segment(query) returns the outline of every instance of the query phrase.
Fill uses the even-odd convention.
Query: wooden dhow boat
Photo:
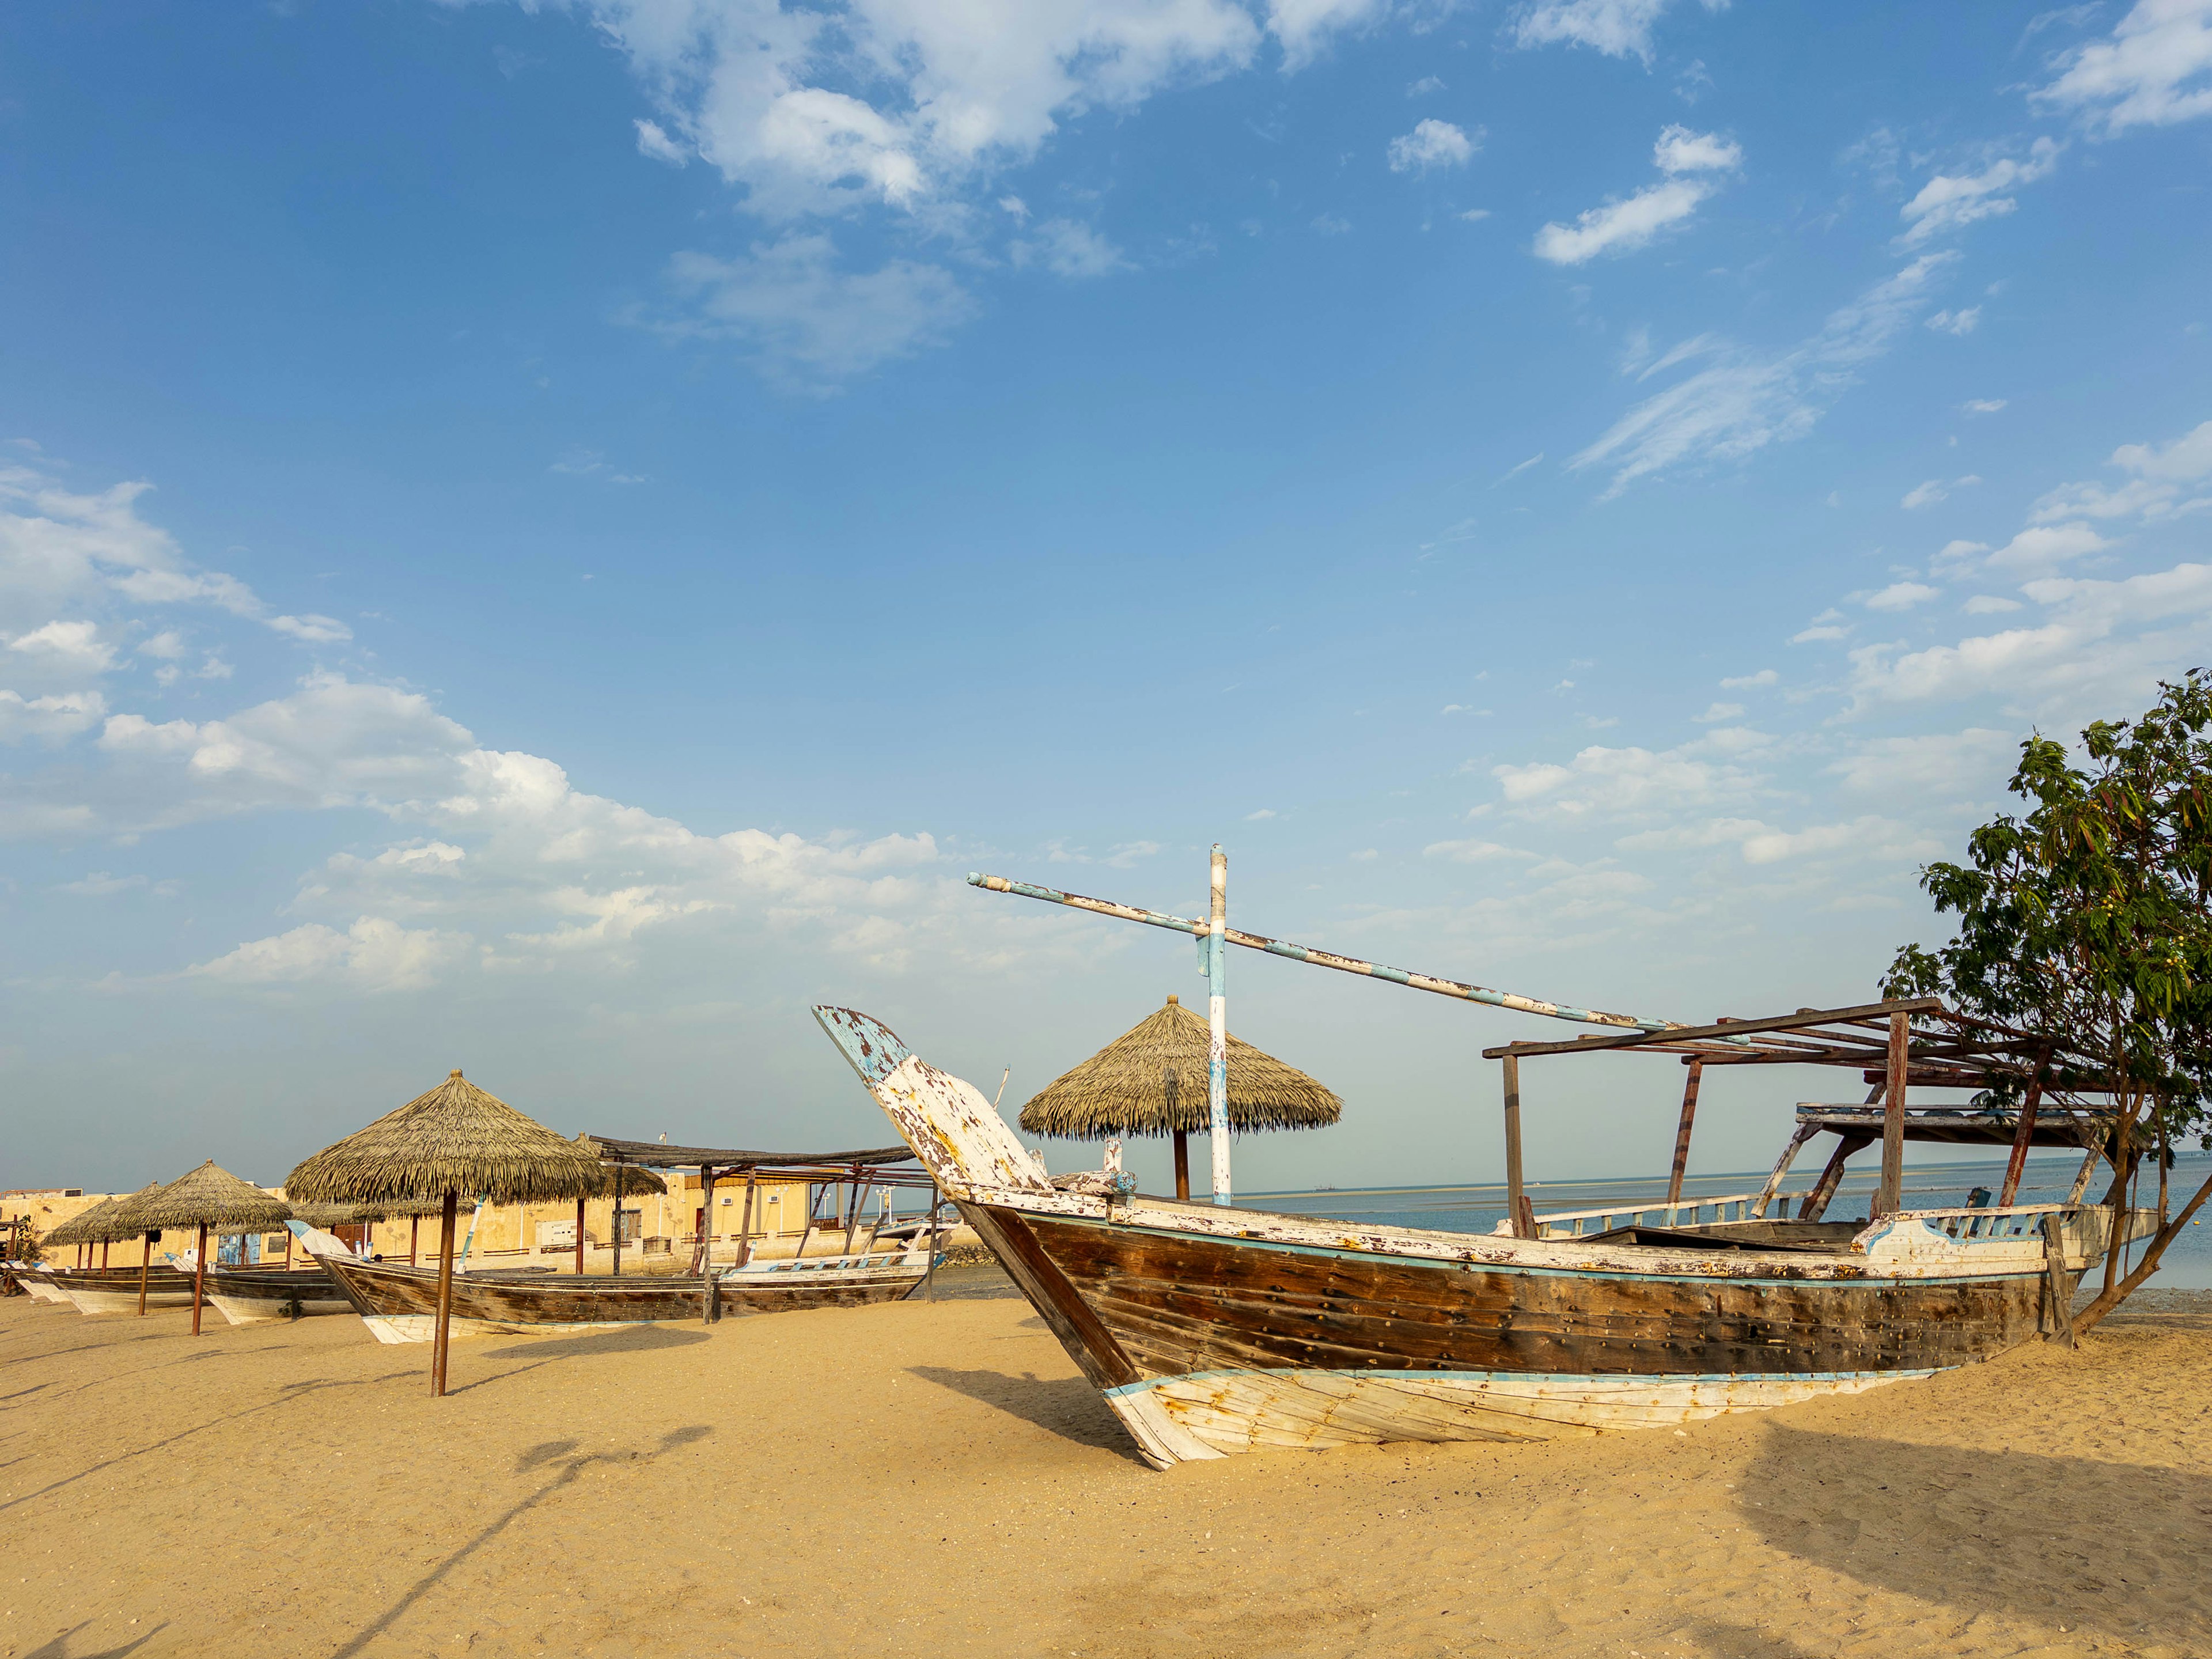
[[[2079,1203],[2011,1204],[2027,1146],[2066,1140],[2098,1158],[2111,1115],[2081,1103],[2014,1114],[1907,1110],[1905,1085],[1970,1088],[2025,1063],[2014,1039],[1917,1000],[1693,1028],[1638,1022],[1619,1035],[1486,1051],[1504,1062],[1510,1216],[1497,1235],[1473,1235],[1285,1215],[1142,1195],[1118,1167],[1051,1178],[979,1090],[926,1063],[877,1020],[847,1008],[817,1007],[815,1014],[906,1140],[1156,1466],[1265,1448],[1404,1441],[1510,1440],[1672,1425],[1875,1387],[1984,1359],[2068,1323],[2075,1275],[2103,1257],[2112,1212]],[[1623,1049],[1662,1053],[1691,1066],[1671,1192],[1639,1209],[1537,1217],[1521,1188],[1518,1065],[1527,1055]],[[1787,1061],[1850,1067],[1875,1082],[1881,1107],[1803,1108],[1788,1152],[1761,1192],[1691,1201],[1680,1197],[1698,1073],[1706,1065]],[[1913,1137],[2016,1143],[2005,1203],[1906,1212],[1900,1204],[1903,1143]],[[1873,1137],[1884,1141],[1883,1184],[1868,1221],[1826,1219],[1844,1159]],[[1780,1191],[1796,1151],[1822,1132],[1837,1134],[1836,1156],[1813,1189]],[[2130,1237],[2149,1231],[2156,1216],[2132,1210],[2123,1219]]]
[[[136,1265],[126,1267],[70,1269],[56,1274],[51,1281],[79,1311],[88,1316],[122,1313],[135,1314],[140,1306],[142,1268]],[[167,1266],[150,1266],[143,1270],[145,1306],[149,1307],[191,1307],[194,1299],[191,1277]]]
[[[854,1306],[904,1297],[922,1282],[930,1262],[927,1246],[854,1255],[755,1262],[702,1275],[574,1275],[548,1273],[457,1273],[452,1281],[451,1331],[455,1336],[577,1333],[635,1324],[789,1311],[812,1307]],[[430,1340],[435,1321],[438,1281],[436,1270],[332,1255],[319,1260],[349,1304],[380,1342],[404,1343]]]
[[[204,1298],[234,1326],[326,1315],[339,1315],[354,1312],[354,1305],[329,1273],[314,1266],[291,1270],[210,1266],[205,1279]]]

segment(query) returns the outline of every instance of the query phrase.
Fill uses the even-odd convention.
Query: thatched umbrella
[[[612,1198],[615,1201],[615,1214],[612,1223],[613,1273],[619,1276],[621,1200],[623,1196],[666,1193],[666,1182],[653,1171],[636,1165],[601,1161],[602,1188],[591,1196]],[[580,1276],[585,1272],[585,1199],[577,1200],[575,1258],[575,1271]],[[605,1159],[599,1145],[586,1133],[580,1133],[574,1142],[597,1161]]]
[[[122,1211],[123,1218],[131,1226],[149,1233],[196,1227],[198,1231],[192,1331],[200,1334],[209,1233],[264,1231],[289,1219],[293,1212],[286,1202],[208,1161],[153,1194],[134,1197]]]
[[[131,1236],[110,1231],[110,1224],[126,1195],[111,1195],[59,1224],[46,1236],[44,1242],[48,1246],[74,1246],[82,1250],[95,1242],[103,1247],[100,1267],[106,1267],[106,1246],[116,1237]]]
[[[1033,1133],[1076,1139],[1170,1135],[1173,1140],[1177,1198],[1189,1197],[1188,1135],[1208,1128],[1209,1022],[1170,994],[1164,1007],[1040,1091],[1021,1109],[1020,1127]],[[1232,1131],[1316,1127],[1335,1124],[1340,1118],[1342,1101],[1317,1081],[1231,1035],[1228,1039],[1228,1116]]]
[[[441,1249],[432,1376],[433,1395],[445,1393],[457,1205],[463,1192],[501,1203],[570,1199],[596,1194],[602,1180],[598,1158],[465,1079],[457,1067],[444,1083],[297,1165],[285,1182],[287,1192],[307,1200],[350,1201],[374,1205],[437,1194],[441,1200]]]
[[[404,1218],[410,1219],[410,1267],[416,1265],[419,1239],[419,1222],[422,1217],[440,1214],[443,1200],[435,1197],[397,1200],[374,1204],[301,1200],[294,1206],[295,1218],[315,1229],[331,1232],[340,1226],[358,1225],[366,1228],[377,1222]],[[289,1265],[290,1246],[288,1239],[285,1262]]]
[[[141,1211],[162,1188],[159,1182],[149,1183],[133,1194],[113,1200],[114,1207],[100,1224],[114,1238],[134,1237],[141,1238],[141,1276],[137,1314],[143,1317],[147,1311],[147,1294],[151,1249],[160,1237],[160,1228],[143,1220]]]

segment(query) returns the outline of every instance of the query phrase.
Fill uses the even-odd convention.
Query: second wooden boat
[[[701,1275],[500,1275],[463,1273],[453,1277],[451,1330],[453,1335],[552,1334],[707,1317],[706,1282]],[[757,1263],[715,1272],[716,1314],[726,1316],[787,1311],[812,1307],[852,1306],[904,1297],[923,1280],[928,1264],[927,1247],[858,1255]],[[431,1340],[436,1315],[437,1271],[334,1255],[318,1258],[374,1336],[386,1344]]]
[[[87,1315],[136,1314],[140,1304],[141,1268],[134,1267],[74,1269],[52,1281],[81,1312]],[[145,1270],[145,1306],[149,1307],[191,1307],[194,1295],[190,1278],[170,1267],[153,1266]]]
[[[204,1297],[234,1325],[294,1320],[308,1316],[346,1314],[354,1311],[353,1305],[333,1278],[316,1267],[297,1270],[210,1267],[205,1279]]]

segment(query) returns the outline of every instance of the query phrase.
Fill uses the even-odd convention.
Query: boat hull
[[[532,1280],[498,1279],[461,1273],[453,1276],[450,1332],[459,1336],[579,1333],[639,1324],[702,1318],[705,1285],[699,1276],[559,1276]],[[324,1264],[374,1336],[386,1344],[428,1341],[435,1330],[437,1271],[324,1256]],[[744,1272],[717,1276],[720,1315],[735,1316],[836,1306],[853,1306],[903,1297],[921,1281],[922,1270],[896,1273],[775,1275],[796,1282],[749,1285]]]
[[[140,1304],[140,1269],[132,1267],[73,1271],[54,1281],[79,1311],[87,1315],[136,1314]],[[191,1307],[194,1293],[190,1278],[167,1267],[149,1267],[145,1277],[145,1305],[149,1308]]]
[[[206,1282],[206,1298],[233,1326],[292,1320],[305,1316],[352,1313],[353,1306],[331,1276],[320,1271],[265,1271],[210,1269]]]

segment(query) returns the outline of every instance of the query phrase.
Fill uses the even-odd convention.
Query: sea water
[[[1239,1206],[1285,1213],[1459,1232],[1489,1233],[1507,1216],[1504,1188],[1495,1185],[1388,1187],[1243,1194]],[[2007,1161],[2002,1158],[1912,1164],[1905,1170],[1904,1204],[1907,1209],[1965,1206],[1974,1188],[2000,1188]],[[1538,1214],[1646,1204],[1665,1198],[1665,1176],[1528,1183],[1527,1192]],[[2212,1290],[2212,1200],[2208,1200],[2166,1252],[2147,1288]],[[2081,1166],[2081,1156],[2045,1153],[2030,1156],[2016,1203],[2063,1203]],[[1848,1170],[1824,1218],[1832,1221],[1869,1218],[1880,1171],[1870,1167]],[[1766,1170],[1686,1176],[1682,1190],[1685,1200],[1756,1192],[1765,1184]],[[2212,1173],[2212,1153],[2191,1152],[2178,1156],[2169,1175],[2170,1206],[2177,1211]],[[2140,1208],[2156,1206],[2157,1175],[2145,1159],[2134,1200]],[[2084,1194],[2085,1202],[2102,1200],[2111,1177],[2100,1160]],[[1796,1193],[1811,1186],[1820,1173],[1816,1165],[1793,1170],[1784,1189]],[[2140,1256],[2141,1243],[2130,1247],[2128,1266]]]

